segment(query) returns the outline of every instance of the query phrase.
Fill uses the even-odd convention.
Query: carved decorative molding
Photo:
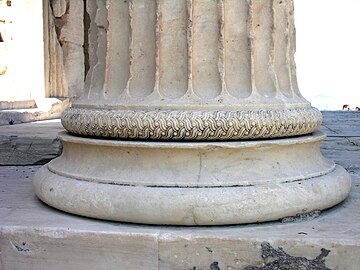
[[[150,111],[134,111],[116,110],[82,109],[71,108],[66,110],[62,116],[62,123],[65,129],[71,133],[88,136],[130,139],[173,140],[226,140],[259,139],[294,136],[306,134],[313,132],[320,127],[322,119],[321,113],[316,108],[300,109],[276,110],[226,111]]]

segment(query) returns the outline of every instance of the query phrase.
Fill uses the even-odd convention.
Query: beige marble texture
[[[81,93],[84,87],[85,71],[84,40],[84,5],[83,1],[76,1],[56,0],[54,1],[46,0],[43,7],[44,11],[44,29],[45,49],[44,53],[45,63],[45,82],[48,96],[67,98],[71,98],[78,97]]]
[[[71,134],[59,134],[65,148],[62,155],[40,169],[34,178],[33,185],[36,195],[44,202],[58,209],[80,215],[111,220],[150,224],[193,225],[226,225],[269,221],[302,214],[308,214],[332,207],[344,200],[350,192],[351,180],[346,171],[323,157],[320,152],[320,142],[324,137],[316,132],[322,121],[322,114],[301,96],[296,82],[294,9],[292,1],[255,0],[251,1],[210,0],[144,1],[91,0],[86,2],[89,65],[83,94],[62,114],[62,125]]]
[[[86,11],[89,21],[88,52],[89,66],[83,95],[65,112],[62,119],[65,129],[75,134],[102,137],[165,140],[207,140],[252,139],[303,135],[315,131],[321,124],[321,114],[304,99],[298,90],[294,58],[295,40],[293,1],[224,1],[207,0],[191,1],[187,0],[171,1],[102,1],[87,1]],[[251,126],[255,120],[254,127],[245,129],[240,125]],[[233,123],[233,127],[223,127],[224,123]],[[184,130],[180,124],[189,127]],[[273,131],[271,126],[279,126]],[[220,134],[215,134],[220,127]]]
[[[357,270],[360,263],[360,215],[358,209],[359,202],[360,169],[352,172],[353,186],[349,198],[335,208],[310,216],[302,215],[287,220],[257,224],[229,226],[193,227],[169,226],[154,226],[104,221],[82,217],[55,210],[38,200],[31,189],[31,179],[39,166],[1,166],[0,171],[0,269],[34,270],[43,269],[115,269],[119,270],[140,269],[210,269],[211,263],[218,262],[219,269],[242,269],[249,265],[260,267],[266,263],[261,257],[261,243],[266,241],[276,248],[280,246],[291,256],[313,259],[320,254],[321,247],[331,251],[325,259],[325,266],[334,270]],[[353,164],[347,160],[347,149],[334,141],[329,143],[337,157],[347,167],[354,170]]]

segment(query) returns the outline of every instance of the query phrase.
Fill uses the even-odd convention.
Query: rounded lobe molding
[[[63,145],[63,152],[61,156],[48,164],[48,169],[55,174],[84,181],[118,185],[164,187],[213,187],[252,186],[261,184],[278,183],[303,180],[327,174],[334,170],[335,166],[333,162],[326,159],[321,155],[319,146],[324,134],[318,132],[313,135],[280,139],[266,140],[219,142],[159,142],[114,140],[81,138],[64,132],[59,135]],[[99,167],[105,169],[99,171]]]
[[[216,187],[210,188],[152,187],[109,184],[85,181],[62,176],[49,171],[46,165],[38,171],[33,180],[33,184],[36,195],[45,203],[60,210],[83,216],[116,221],[164,225],[184,225],[188,226],[201,225],[224,225],[253,223],[277,220],[285,217],[294,216],[300,213],[309,213],[313,211],[327,209],[343,201],[349,194],[351,187],[351,179],[345,170],[339,166],[329,173],[318,177],[285,183],[275,183],[251,186]]]

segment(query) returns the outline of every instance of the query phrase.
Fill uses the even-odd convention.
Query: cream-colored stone
[[[61,132],[59,136],[65,149],[61,157],[53,161],[47,166],[52,173],[86,181],[120,185],[166,187],[215,187],[250,186],[303,180],[328,174],[335,170],[335,164],[321,156],[319,144],[325,135],[319,134],[297,138],[292,138],[280,140],[260,140],[249,142],[219,142],[188,143],[180,142],[176,143],[168,142],[120,141],[78,138]],[[99,168],[106,168],[106,170],[99,170]],[[102,154],[96,156],[97,152]],[[302,159],[298,160],[300,154]]]
[[[34,100],[13,100],[9,99],[11,100],[1,101],[0,102],[0,110],[15,109],[36,108],[36,104]]]
[[[46,47],[48,48],[48,65],[49,69],[48,78],[49,96],[56,96],[60,97],[62,96],[66,96],[68,87],[67,86],[67,81],[65,75],[63,60],[63,52],[61,48],[61,45],[58,40],[56,31],[55,18],[52,13],[50,3],[48,8],[49,12],[48,17],[48,43]]]
[[[313,259],[320,254],[322,247],[331,251],[325,259],[325,266],[334,270],[357,270],[360,263],[360,215],[358,208],[360,202],[359,175],[353,179],[354,184],[350,196],[340,207],[323,212],[316,218],[304,215],[295,222],[282,223],[278,222],[232,226],[195,227],[163,226],[152,226],[110,222],[80,217],[55,210],[40,202],[34,195],[31,189],[31,178],[38,167],[13,167],[1,166],[0,171],[0,261],[3,268],[23,270],[36,269],[127,269],[167,269],[210,269],[211,263],[218,262],[219,269],[242,269],[250,265],[261,267],[264,263],[261,254],[261,243],[268,242],[275,248],[281,247],[292,256]],[[342,159],[343,155],[340,150],[337,158]],[[82,193],[78,193],[76,197],[81,198]],[[83,201],[83,206],[89,203]]]
[[[62,19],[64,23],[60,30],[59,41],[62,43],[68,42],[82,46],[84,43],[84,28],[83,23],[84,5],[83,1],[68,1],[68,8]]]
[[[148,186],[107,184],[83,180],[76,180],[66,175],[53,174],[50,167],[40,169],[36,177],[34,189],[38,197],[49,205],[70,213],[103,219],[137,223],[183,225],[223,225],[261,222],[280,219],[287,216],[295,216],[302,213],[307,213],[332,207],[345,199],[351,188],[350,178],[344,169],[338,166],[332,173],[302,181],[294,181],[287,183],[281,183],[247,186],[190,187],[164,186]]]
[[[62,47],[63,54],[64,58],[64,68],[65,76],[67,80],[68,90],[69,91],[68,96],[71,97],[78,97],[80,94],[84,86],[84,54],[83,47],[79,45],[70,42],[66,42]]]
[[[100,235],[96,234],[80,233],[75,232],[71,234],[65,233],[61,231],[45,231],[34,237],[32,230],[24,230],[20,232],[3,230],[1,233],[3,237],[1,238],[0,243],[2,250],[2,265],[4,269],[35,270],[48,268],[54,270],[67,268],[68,269],[110,269],[145,269],[154,270],[158,269],[156,237],[152,237],[130,234],[109,235],[105,234]],[[59,241],[54,241],[55,237]]]
[[[46,83],[49,96],[72,98],[79,96],[84,87],[85,66],[84,61],[84,25],[83,21],[84,13],[84,1],[73,1],[57,0],[55,1],[45,1],[44,11],[47,12],[46,16],[47,22],[45,26],[48,31],[45,39],[47,42],[45,45],[45,58],[47,59],[46,66],[48,69],[46,77],[47,79]]]
[[[321,116],[299,93],[296,82],[294,56],[294,30],[292,1],[281,2],[261,1],[250,2],[242,0],[237,3],[230,1],[182,1],[139,1],[133,2],[103,1],[87,1],[87,12],[89,19],[89,71],[86,79],[85,92],[64,115],[63,122],[66,129],[73,133],[92,136],[143,139],[206,140],[251,139],[303,135],[314,131],[320,126]],[[187,129],[183,129],[178,122],[182,118]],[[107,125],[109,129],[104,129],[101,125]],[[121,134],[117,130],[129,131]],[[145,9],[148,16],[142,16]],[[249,127],[245,131],[241,125]],[[78,120],[85,126],[80,127]],[[224,127],[227,123],[234,126]],[[247,118],[251,118],[251,122],[247,123]],[[94,130],[86,129],[90,125]]]
[[[65,147],[62,156],[40,169],[34,180],[34,190],[40,199],[53,207],[80,215],[112,220],[156,224],[195,225],[224,225],[267,221],[329,208],[343,201],[350,191],[351,181],[346,172],[321,156],[319,146],[322,136],[314,132],[320,127],[322,115],[302,97],[297,86],[294,57],[295,49],[295,33],[293,13],[293,1],[232,1],[216,0],[143,1],[89,0],[86,7],[86,24],[89,29],[88,54],[89,64],[84,93],[62,116],[62,124],[72,135],[60,135]],[[72,35],[67,32],[72,26],[69,12],[69,28],[63,27],[60,41],[71,43]],[[82,138],[77,136],[98,137],[94,138]],[[104,138],[121,139],[116,141]]]
[[[66,12],[67,6],[67,1],[65,0],[49,0],[51,1],[51,5],[53,12],[54,16],[58,18],[63,16]]]
[[[213,225],[246,223],[266,221],[331,207],[346,198],[350,188],[350,178],[343,169],[323,158],[319,151],[320,135],[282,140],[227,143],[183,143],[111,141],[79,138],[63,134],[61,138],[64,145],[64,151],[61,157],[54,160],[38,172],[34,184],[34,189],[38,197],[48,204],[65,211],[98,218],[139,223],[189,225]],[[92,202],[82,205],[82,201]]]

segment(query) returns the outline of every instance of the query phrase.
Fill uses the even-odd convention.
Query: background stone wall
[[[61,98],[70,97],[78,97],[84,85],[85,70],[84,55],[84,1],[80,0],[44,0],[44,16],[45,64],[45,84],[48,97],[57,97]]]

